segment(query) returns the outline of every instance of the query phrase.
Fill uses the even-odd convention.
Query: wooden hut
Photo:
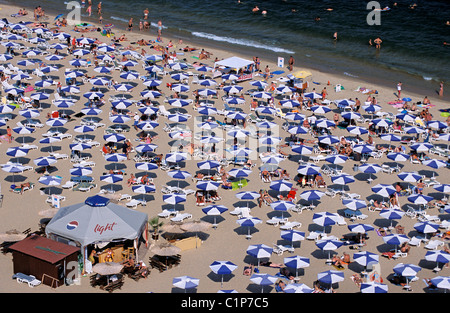
[[[71,278],[75,278],[78,270],[78,255],[80,252],[80,248],[62,243],[37,235],[32,235],[10,246],[13,257],[13,267],[14,273],[21,273],[34,276],[43,283],[54,288],[64,285],[66,277]]]

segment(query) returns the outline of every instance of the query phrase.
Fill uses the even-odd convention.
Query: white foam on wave
[[[296,52],[279,47],[266,45],[255,41],[250,40],[238,39],[230,37],[219,36],[212,34],[201,32],[192,32],[192,35],[199,37],[206,38],[212,40],[224,42],[252,47],[264,49],[269,50],[276,52],[283,53],[293,54]]]
[[[158,24],[153,22],[152,22],[149,24],[153,27],[158,27]],[[162,29],[167,29],[167,27],[163,25],[162,24]]]
[[[123,18],[113,16],[109,17],[114,20],[116,20],[128,23],[128,20]]]
[[[425,80],[430,81],[434,78],[431,77],[423,76],[424,81]]]

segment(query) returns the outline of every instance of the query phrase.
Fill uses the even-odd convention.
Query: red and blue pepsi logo
[[[66,226],[67,229],[69,230],[73,230],[77,228],[79,224],[78,223],[77,221],[73,221],[69,222]]]

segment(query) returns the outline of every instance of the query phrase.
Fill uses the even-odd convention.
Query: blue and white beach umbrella
[[[303,191],[300,195],[301,198],[308,201],[312,201],[321,199],[325,194],[324,192],[317,190],[305,190],[307,191]]]
[[[87,149],[91,149],[92,147],[92,145],[88,143],[73,143],[75,144],[70,144],[69,147],[72,151],[82,151]]]
[[[427,127],[435,129],[444,129],[448,127],[446,123],[445,123],[441,121],[433,120],[428,122],[427,123]]]
[[[420,175],[416,172],[402,172],[396,175],[402,180],[406,182],[416,182],[422,179],[422,175]]]
[[[155,144],[138,144],[140,145],[136,146],[135,150],[140,153],[144,153],[151,152],[155,151],[155,150],[158,146]]]
[[[231,94],[236,94],[240,93],[243,89],[243,87],[241,86],[236,85],[232,85],[230,86],[224,86],[223,89],[226,93]]]
[[[114,153],[113,154],[109,154],[105,156],[105,160],[109,162],[120,162],[126,160],[127,158],[126,154]]]
[[[340,282],[344,280],[344,273],[340,271],[334,270],[329,270],[324,272],[318,273],[318,277],[317,275],[319,281],[326,284],[332,285],[332,284]]]
[[[404,162],[410,159],[410,155],[403,153],[399,153],[391,152],[387,154],[387,158],[392,160],[396,162]]]
[[[49,55],[45,57],[46,60],[51,61],[59,61],[64,58],[63,56],[59,55],[58,55],[52,54],[54,55]]]
[[[426,143],[417,143],[410,146],[411,150],[414,150],[419,153],[422,152],[428,152],[429,150],[430,149],[434,147],[432,144]]]
[[[306,93],[303,95],[307,98],[312,99],[321,99],[322,97],[322,95],[314,92],[308,92],[310,93]]]
[[[396,247],[401,245],[405,242],[407,242],[410,240],[406,235],[402,234],[390,234],[383,237],[383,241],[387,244],[395,245]]]
[[[259,260],[262,258],[270,258],[273,250],[271,247],[264,244],[257,244],[255,245],[251,245],[247,248],[246,253],[258,259],[258,268],[259,266]]]
[[[376,125],[376,126],[381,127],[387,128],[394,123],[393,122],[393,121],[387,119],[383,119],[379,118],[380,119],[375,119],[371,121]]]
[[[195,288],[199,285],[199,279],[188,276],[182,276],[178,277],[175,277],[172,282],[173,286],[183,289],[186,291],[186,289],[190,289]]]
[[[33,160],[36,166],[50,166],[56,163],[57,161],[55,157],[50,156],[48,157],[40,157],[36,159]]]
[[[248,227],[248,237],[246,238],[250,238],[250,227],[253,227],[258,224],[262,223],[262,220],[256,217],[242,217],[237,220],[236,223],[244,227]]]
[[[227,112],[226,116],[228,117],[226,118],[241,120],[245,120],[247,118],[247,114],[243,112],[237,111],[236,112],[230,111],[231,112]]]
[[[352,210],[359,210],[363,208],[367,207],[367,205],[365,201],[361,199],[343,199],[342,202],[343,205],[348,208]]]
[[[172,152],[174,153],[170,153],[166,154],[165,160],[168,162],[177,163],[187,159],[187,155],[186,153],[178,152]]]
[[[92,168],[88,167],[74,167],[69,170],[70,174],[74,176],[84,176],[92,174],[93,172]]]
[[[122,110],[127,108],[133,104],[133,102],[129,100],[125,99],[119,99],[121,100],[117,100],[111,101],[111,105],[117,109],[120,110]]]
[[[261,196],[260,193],[253,191],[244,191],[240,192],[235,194],[235,195],[238,199],[245,200],[253,200],[257,199]]]
[[[84,133],[91,132],[95,130],[95,126],[79,125],[74,127],[74,131],[80,133]]]
[[[432,233],[436,233],[439,228],[440,225],[436,223],[425,221],[427,222],[418,222],[413,225],[413,226],[418,232],[426,234]]]
[[[369,173],[370,175],[370,179],[372,179],[372,174],[379,172],[382,168],[379,164],[371,164],[367,163],[360,166],[359,165],[359,170],[363,172],[364,173]]]
[[[63,177],[57,176],[46,175],[41,177],[40,177],[38,181],[43,184],[49,186],[56,186],[61,184],[62,178]]]
[[[292,99],[288,99],[286,100],[281,100],[280,103],[281,106],[287,108],[299,107],[301,103],[299,101]],[[286,119],[286,116],[285,117]]]
[[[87,64],[87,60],[85,59],[72,59],[74,60],[70,60],[69,63],[72,66],[77,67],[86,66]]]
[[[2,114],[6,113],[10,113],[13,112],[16,107],[17,106],[7,105],[0,105],[0,113]]]
[[[89,52],[91,51],[84,49],[77,49],[75,50],[74,50],[72,54],[76,56],[83,56],[91,53]]]
[[[131,91],[134,87],[133,85],[124,83],[120,83],[122,84],[113,85],[113,87],[116,91],[120,91],[127,92]]]
[[[24,109],[19,111],[19,115],[20,115],[26,118],[34,118],[40,116],[40,111],[36,109]]]
[[[379,263],[379,255],[371,252],[366,251],[362,251],[353,254],[353,260],[359,264],[365,267],[365,268],[370,265]]]
[[[393,267],[393,271],[397,274],[406,278],[410,277],[414,277],[422,268],[419,266],[413,264],[409,264],[399,263]]]
[[[154,170],[159,168],[157,164],[156,163],[144,162],[138,162],[140,163],[135,163],[135,168],[141,170],[147,171]]]
[[[313,147],[308,146],[304,145],[293,145],[291,150],[293,151],[291,152],[295,152],[302,155],[307,155],[312,154],[313,150]],[[320,168],[319,169],[320,171]]]
[[[115,114],[117,115],[113,115],[109,116],[109,120],[114,123],[122,124],[126,123],[131,120],[131,117],[127,116],[129,115],[121,114]]]
[[[1,62],[5,62],[12,59],[13,57],[9,54],[0,54],[0,60]]]
[[[156,189],[154,185],[149,185],[142,184],[133,186],[132,187],[133,192],[141,194],[146,194],[151,193],[156,191]]]
[[[293,249],[293,243],[299,241],[301,241],[305,239],[305,232],[303,232],[296,230],[290,229],[292,230],[282,230],[280,235],[282,239],[286,240],[291,242],[291,246]]]
[[[441,184],[437,185],[434,185],[433,188],[438,191],[441,192],[446,193],[450,193],[450,184]]]
[[[20,72],[16,74],[14,74],[10,77],[12,80],[16,80],[19,81],[24,79],[28,79],[32,77],[31,76],[25,73],[21,72]]]
[[[142,98],[147,98],[154,99],[159,97],[163,95],[160,92],[152,90],[147,90],[140,93]]]
[[[300,125],[296,126],[291,126],[288,128],[288,132],[291,134],[307,134],[309,132],[307,128]]]
[[[148,131],[154,129],[160,125],[156,122],[144,121],[146,122],[142,122],[135,125],[138,128],[144,131]]]
[[[208,181],[201,181],[196,184],[196,188],[198,189],[207,191],[216,190],[218,189],[221,183],[220,182]]]
[[[315,113],[316,114],[325,114],[331,111],[331,109],[323,105],[315,105],[311,107],[311,111]]]
[[[133,67],[139,64],[138,62],[131,60],[126,60],[128,61],[123,61],[119,63],[123,66],[129,67]]]
[[[360,234],[363,234],[369,231],[373,231],[374,229],[374,227],[373,226],[368,224],[358,223],[359,224],[354,224],[348,225],[348,229],[353,232]]]
[[[296,277],[298,277],[298,269],[308,267],[310,266],[310,260],[309,258],[296,255],[297,256],[285,257],[284,259],[284,263],[286,267],[292,268],[296,270]]]
[[[271,94],[267,92],[254,92],[256,93],[252,93],[251,96],[255,98],[269,99],[272,98],[272,94]]]
[[[275,109],[271,107],[263,106],[259,106],[254,110],[260,114],[267,114],[271,115],[275,113],[276,113],[276,109]]]
[[[175,205],[179,203],[187,201],[186,200],[186,195],[184,194],[164,194],[163,197],[163,201],[166,203]]]
[[[214,221],[213,226],[214,228],[217,227],[216,218],[216,216],[220,215],[223,213],[228,210],[228,208],[222,205],[210,205],[208,206],[203,208],[202,211],[207,215],[214,216]]]
[[[360,135],[367,134],[368,132],[367,128],[366,128],[359,126],[349,126],[348,128],[347,126],[347,131],[352,134],[356,135]]]
[[[355,112],[351,112],[353,111],[349,112],[343,112],[341,115],[344,119],[353,120],[361,118],[361,115],[359,113]]]
[[[203,79],[198,81],[199,85],[204,86],[213,86],[217,85],[217,82],[215,80],[211,79]]]
[[[252,86],[257,87],[262,89],[266,87],[268,84],[266,82],[262,81],[251,81],[248,83]]]
[[[235,264],[229,261],[214,261],[209,267],[215,274],[220,275],[221,275],[221,287],[223,284],[223,276],[231,274],[238,266]]]
[[[139,108],[139,110],[138,110],[141,114],[145,115],[150,116],[157,113],[159,110],[159,108],[151,107],[142,107],[144,108]]]
[[[109,84],[110,80],[108,78],[104,77],[94,77],[89,80],[89,83],[96,86],[105,86]]]
[[[58,100],[52,103],[57,107],[62,109],[66,108],[69,108],[75,105],[75,102],[71,100],[67,100],[68,99],[64,100]]]
[[[450,261],[450,253],[447,252],[443,250],[434,250],[430,251],[427,251],[425,255],[425,260],[433,262],[436,262],[437,264],[436,268],[433,270],[440,270],[439,265],[440,263],[445,264],[449,263]]]
[[[318,138],[319,142],[325,144],[329,145],[333,145],[341,141],[339,139],[337,136],[330,135],[326,135],[324,136],[319,136]]]
[[[421,161],[423,162],[421,163],[432,168],[439,169],[437,168],[441,168],[447,166],[447,163],[445,161],[436,159],[431,159],[427,160]]]
[[[306,117],[306,116],[300,113],[296,112],[287,112],[284,118],[287,120],[294,121],[304,121]]]
[[[450,289],[450,276],[438,276],[436,277],[431,279],[430,282],[435,286],[438,288],[446,289],[446,290]]]
[[[262,288],[261,292],[263,293],[264,290],[264,286],[274,284],[278,279],[278,277],[273,275],[258,273],[254,273],[250,278],[250,280],[254,283],[260,285]]]
[[[404,216],[405,212],[401,210],[394,208],[389,208],[387,209],[383,209],[381,210],[379,215],[384,218],[389,220],[400,219]]]
[[[33,57],[41,54],[42,52],[39,50],[27,50],[23,52],[22,51],[22,55],[25,57]]]
[[[285,191],[289,191],[292,189],[293,183],[283,179],[279,179],[281,180],[276,180],[271,182],[269,188],[270,186],[270,189],[279,191],[280,192]]]
[[[260,121],[262,122],[257,122],[256,125],[258,128],[269,129],[274,128],[274,127],[278,126],[278,124],[273,122],[267,121]]]
[[[178,62],[173,62],[175,63],[170,63],[169,66],[171,69],[176,70],[183,70],[188,68],[188,66],[186,64]]]
[[[297,170],[298,173],[302,175],[315,175],[320,173],[320,167],[316,165],[311,163],[308,163],[304,165],[300,165]]]
[[[217,114],[218,111],[217,108],[213,107],[203,106],[198,109],[198,113],[204,115],[208,115],[206,116]]]
[[[123,141],[127,138],[124,135],[115,133],[111,133],[113,134],[107,134],[103,136],[103,139],[108,142],[118,142]]]
[[[374,282],[365,282],[361,284],[360,288],[360,292],[363,293],[387,293],[388,291],[388,286],[384,284],[373,281]]]
[[[415,204],[419,204],[424,205],[430,202],[435,199],[433,197],[421,194],[414,194],[416,195],[412,195],[407,198],[409,202],[411,202]]]
[[[169,114],[168,117],[167,117],[169,121],[180,123],[181,122],[186,122],[190,117],[190,115],[186,114],[178,113],[174,113],[176,114]]]
[[[315,224],[325,227],[335,225],[338,221],[340,216],[336,213],[326,212],[316,212],[318,213],[314,213],[312,220]]]
[[[325,160],[326,161],[332,164],[341,164],[345,163],[348,159],[348,157],[344,155],[336,154],[338,155],[334,155],[326,157]]]
[[[13,157],[22,157],[28,154],[29,150],[30,149],[19,147],[11,147],[13,148],[8,148],[6,152],[6,155]]]
[[[75,94],[80,93],[80,88],[76,86],[70,85],[69,86],[65,86],[61,88],[61,91],[68,93]]]
[[[106,182],[110,183],[114,183],[119,182],[123,180],[123,175],[111,174],[106,174],[108,175],[104,175],[100,176],[100,180]]]
[[[396,192],[395,188],[391,185],[387,184],[378,184],[370,189],[376,194],[380,195],[385,198],[389,197],[391,195]]]
[[[339,175],[331,177],[332,182],[336,184],[343,185],[344,185],[355,182],[355,178],[351,175],[346,174],[342,174],[340,175]]]
[[[315,290],[302,283],[290,283],[292,284],[288,284],[283,290],[284,293],[311,293]]]

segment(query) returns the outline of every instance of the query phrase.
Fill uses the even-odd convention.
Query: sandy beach
[[[248,276],[243,275],[243,269],[250,263],[256,264],[256,259],[245,253],[249,245],[264,244],[271,247],[275,244],[290,244],[280,238],[280,227],[267,224],[267,220],[275,214],[271,207],[264,204],[260,208],[254,200],[255,207],[251,209],[251,215],[264,221],[252,229],[252,240],[246,240],[247,228],[236,224],[237,217],[229,214],[240,200],[235,197],[236,192],[269,189],[269,184],[262,182],[258,168],[263,162],[257,157],[252,161],[256,164],[248,178],[248,185],[238,190],[217,189],[222,199],[214,203],[228,207],[228,211],[217,218],[218,227],[199,235],[203,241],[200,248],[183,251],[181,265],[161,273],[154,269],[148,278],[135,281],[127,278],[122,289],[114,292],[121,293],[134,293],[151,292],[158,293],[185,292],[172,286],[172,278],[187,275],[201,279],[196,293],[214,293],[221,289],[232,289],[242,293],[260,293],[261,287],[251,282]],[[37,212],[51,207],[39,190],[44,186],[37,181],[42,175],[33,170],[18,174],[18,179],[35,183],[35,187],[22,195],[8,191],[12,182],[4,180],[11,174],[0,171],[3,200],[1,209],[0,232],[16,229],[22,231],[29,228],[37,231],[40,218]],[[359,98],[363,104],[368,96],[356,90],[362,87],[378,91],[374,96],[384,112],[399,114],[398,108],[388,103],[397,100],[396,81],[388,82],[393,88],[378,86],[346,76],[335,76],[311,70],[312,76],[306,79],[309,83],[308,93],[314,90],[319,93],[326,87],[329,101]],[[393,274],[393,267],[400,263],[416,264],[422,267],[417,281],[411,283],[413,293],[431,292],[426,287],[423,279],[449,275],[450,271],[445,267],[438,273],[433,272],[436,263],[424,260],[427,250],[424,244],[412,248],[407,256],[395,260],[382,257],[381,253],[391,249],[375,231],[370,231],[365,245],[362,250],[380,254],[380,275],[391,293],[408,293],[401,287],[390,283],[387,278]],[[82,277],[80,284],[53,289],[44,285],[32,290],[25,284],[12,283],[13,268],[12,254],[0,255],[0,293],[81,293],[104,292],[89,285],[89,277]],[[314,240],[305,240],[295,243],[295,253],[285,252],[281,255],[272,254],[270,261],[282,264],[285,257],[297,255],[310,258],[310,266],[300,270],[300,282],[312,287],[318,273],[335,269],[324,262],[329,255],[317,247]],[[98,193],[106,183],[99,180],[107,164],[101,151],[105,127],[100,127],[89,133],[101,144],[87,151],[96,165],[91,176],[95,178],[97,187],[86,193],[63,188],[61,195],[66,197],[61,206],[76,204]],[[371,188],[377,184],[394,184],[401,181],[395,172],[391,174],[380,171],[374,175],[374,182],[368,183],[366,174],[354,171],[354,166],[361,163],[350,159],[342,164],[343,172],[355,176],[355,182],[346,186],[349,192],[358,194],[368,203],[374,194]],[[178,59],[187,63],[200,62],[212,67],[216,57],[220,60],[235,56],[251,60],[252,56],[238,54],[233,51],[223,51],[186,42],[179,46],[177,38],[167,38],[163,32],[163,46],[171,40],[175,45],[168,52],[180,52],[180,48],[196,46],[199,50],[178,55]],[[294,228],[308,235],[311,231],[323,229],[312,221],[314,214],[320,212],[341,212],[345,209],[339,195],[332,197],[324,194],[315,210],[305,210],[301,213],[285,212],[290,221],[300,222],[302,227]],[[156,189],[155,198],[144,206],[138,205],[135,209],[147,213],[150,218],[156,216],[164,205],[161,188],[173,179],[163,170],[157,169],[151,173]],[[389,226],[391,221],[380,217],[379,213],[364,208],[360,211],[368,218],[355,221],[345,218],[346,225],[334,225],[327,228],[328,233],[339,238],[350,232],[347,226],[359,222],[372,225],[376,228]],[[51,103],[51,98],[41,102],[51,104],[43,110],[38,118],[45,126],[37,129],[29,136],[35,139],[30,143],[38,146],[37,150],[32,150],[24,157],[30,160],[28,165],[35,166],[33,160],[49,153],[39,141],[49,128],[45,123],[47,114],[56,109]],[[404,86],[401,97],[411,97],[412,103],[422,101],[427,95],[432,105],[429,110],[435,120],[445,122],[446,118],[440,116],[439,109],[448,109],[448,104],[431,91],[429,95],[418,94]],[[445,167],[435,170],[423,164],[407,162],[400,162],[402,172],[416,171],[428,177],[434,175],[440,184],[450,184],[449,169]],[[139,54],[143,48],[148,55],[161,53],[148,47],[130,43],[143,39],[156,40],[153,33],[130,32],[113,28],[116,38],[124,33],[128,40],[120,42],[123,47],[132,46]],[[337,293],[359,293],[359,287],[351,280],[351,276],[361,271],[362,267],[353,262],[343,270],[345,279],[338,284]],[[166,154],[173,139],[163,129],[165,123],[173,124],[166,117],[158,116],[159,126],[153,130],[158,136],[152,143],[158,145],[157,152]],[[216,260],[228,260],[239,266],[231,276],[226,278],[221,288],[220,277],[211,272],[209,265]],[[183,212],[192,214],[192,220],[202,219],[211,222],[213,218],[205,216],[201,206],[196,206],[194,195],[188,195],[186,202],[182,204]],[[118,193],[138,196],[126,184],[130,174],[142,172],[135,169],[135,153],[131,153],[130,159],[122,162],[127,173],[121,183],[122,189]],[[289,173],[291,183],[297,172],[299,156],[288,147],[283,147],[282,151],[296,157],[281,161],[280,167]],[[10,22],[33,21],[32,8],[27,8],[29,13],[26,17],[14,18],[10,14],[17,13],[19,8],[2,4],[0,16]],[[411,238],[420,234],[413,227],[419,221],[406,215],[392,223],[402,225],[407,236]],[[57,170],[50,174],[63,176],[62,183],[70,179],[71,161],[60,159],[54,166]],[[277,67],[276,60],[261,59],[261,70],[268,65],[272,72],[278,70],[285,71],[280,75],[274,75],[267,81],[281,83],[278,79],[290,73],[288,69]],[[119,93],[112,90],[105,93],[105,103],[99,116],[107,126],[111,124],[109,117],[111,107],[108,98]],[[193,116],[185,123],[193,130],[197,130],[195,117],[200,114],[190,105],[178,110]],[[2,140],[0,146],[0,165],[11,160],[6,154],[7,148],[21,145],[16,141],[10,144]],[[54,63],[63,65],[54,75],[59,75],[61,83],[65,85],[63,71],[74,57],[70,55]],[[175,94],[166,85],[174,82],[169,75],[165,75],[159,88],[166,97]],[[73,139],[65,139],[53,145],[60,148],[59,153],[70,155],[69,145]],[[197,164],[200,160],[186,160],[184,169],[193,175],[198,171]],[[95,31],[83,33],[85,37],[94,38],[109,44],[111,39]],[[140,100],[140,94],[145,88],[139,80],[134,80],[140,84],[129,93],[133,100]],[[81,118],[75,117],[63,127],[75,136],[74,127],[80,124]],[[124,134],[135,147],[140,143],[135,140],[138,132],[132,127],[130,131]],[[290,135],[280,127],[285,121],[278,116],[272,120],[280,126],[279,136],[284,138]],[[344,245],[333,252],[341,256],[345,252],[352,256],[356,252]],[[202,48],[211,53],[211,58],[204,60],[194,59]],[[379,159],[370,158],[367,162],[380,164],[393,162],[383,154]],[[438,208],[430,208],[428,214],[440,216],[441,221],[448,219],[448,214],[439,212]],[[213,99],[215,108],[223,109],[222,97],[225,93],[220,89],[218,99]],[[251,96],[245,95],[246,104],[238,105],[246,113],[250,113]],[[329,104],[332,111],[324,115],[332,121],[334,113],[342,113],[335,104]],[[338,128],[330,130],[334,136],[349,136],[348,130]],[[279,272],[278,268],[260,267],[260,272],[274,275]],[[15,110],[17,116],[6,124],[13,129],[17,122],[24,120]],[[425,195],[440,195],[431,185],[422,190]],[[410,203],[404,195],[398,201],[404,212]],[[70,109],[77,113],[83,108],[84,97]],[[73,26],[59,28],[78,38],[82,34],[72,31]],[[89,82],[80,86],[80,97],[92,87]],[[129,69],[144,75],[145,69],[140,64]],[[154,99],[169,110],[176,110],[161,98]],[[110,74],[115,81],[122,82],[119,71],[115,70]],[[141,247],[144,263],[153,254]],[[192,92],[198,88],[189,78],[191,91],[185,94],[194,99]],[[296,61],[293,72],[310,69],[303,68],[301,62]],[[427,153],[429,157],[449,162],[443,156]],[[85,68],[90,76],[102,75],[94,72],[93,66]],[[297,186],[297,203],[301,192],[315,188],[302,188]],[[374,137],[374,144],[389,144],[378,137]],[[195,189],[195,181],[187,178],[188,188]],[[272,285],[264,287],[265,292],[277,293]],[[247,82],[240,82],[245,91],[252,88]],[[323,175],[327,185],[333,185],[330,176]],[[334,90],[337,84],[345,87],[339,93]],[[24,58],[17,56],[8,62],[14,63]],[[300,113],[310,116],[312,111],[302,109]],[[450,241],[435,237],[443,242],[447,248]],[[134,104],[130,109],[134,114],[138,109]],[[321,161],[315,164],[321,167],[328,162]],[[216,115],[216,120],[223,121],[224,116]],[[306,139],[316,140],[309,135],[301,135]],[[237,167],[229,164],[227,171]],[[6,132],[5,125],[1,130],[3,136]],[[276,107],[280,107],[279,100],[275,100]],[[408,154],[411,147],[404,145]],[[55,17],[49,16],[48,21],[53,21]],[[33,82],[38,79],[32,74]],[[47,88],[55,90],[55,85]],[[367,127],[367,123],[357,125]],[[165,224],[170,219],[162,219]],[[361,136],[365,141],[367,134]],[[21,135],[13,134],[16,139]],[[132,126],[132,120],[126,124]]]

